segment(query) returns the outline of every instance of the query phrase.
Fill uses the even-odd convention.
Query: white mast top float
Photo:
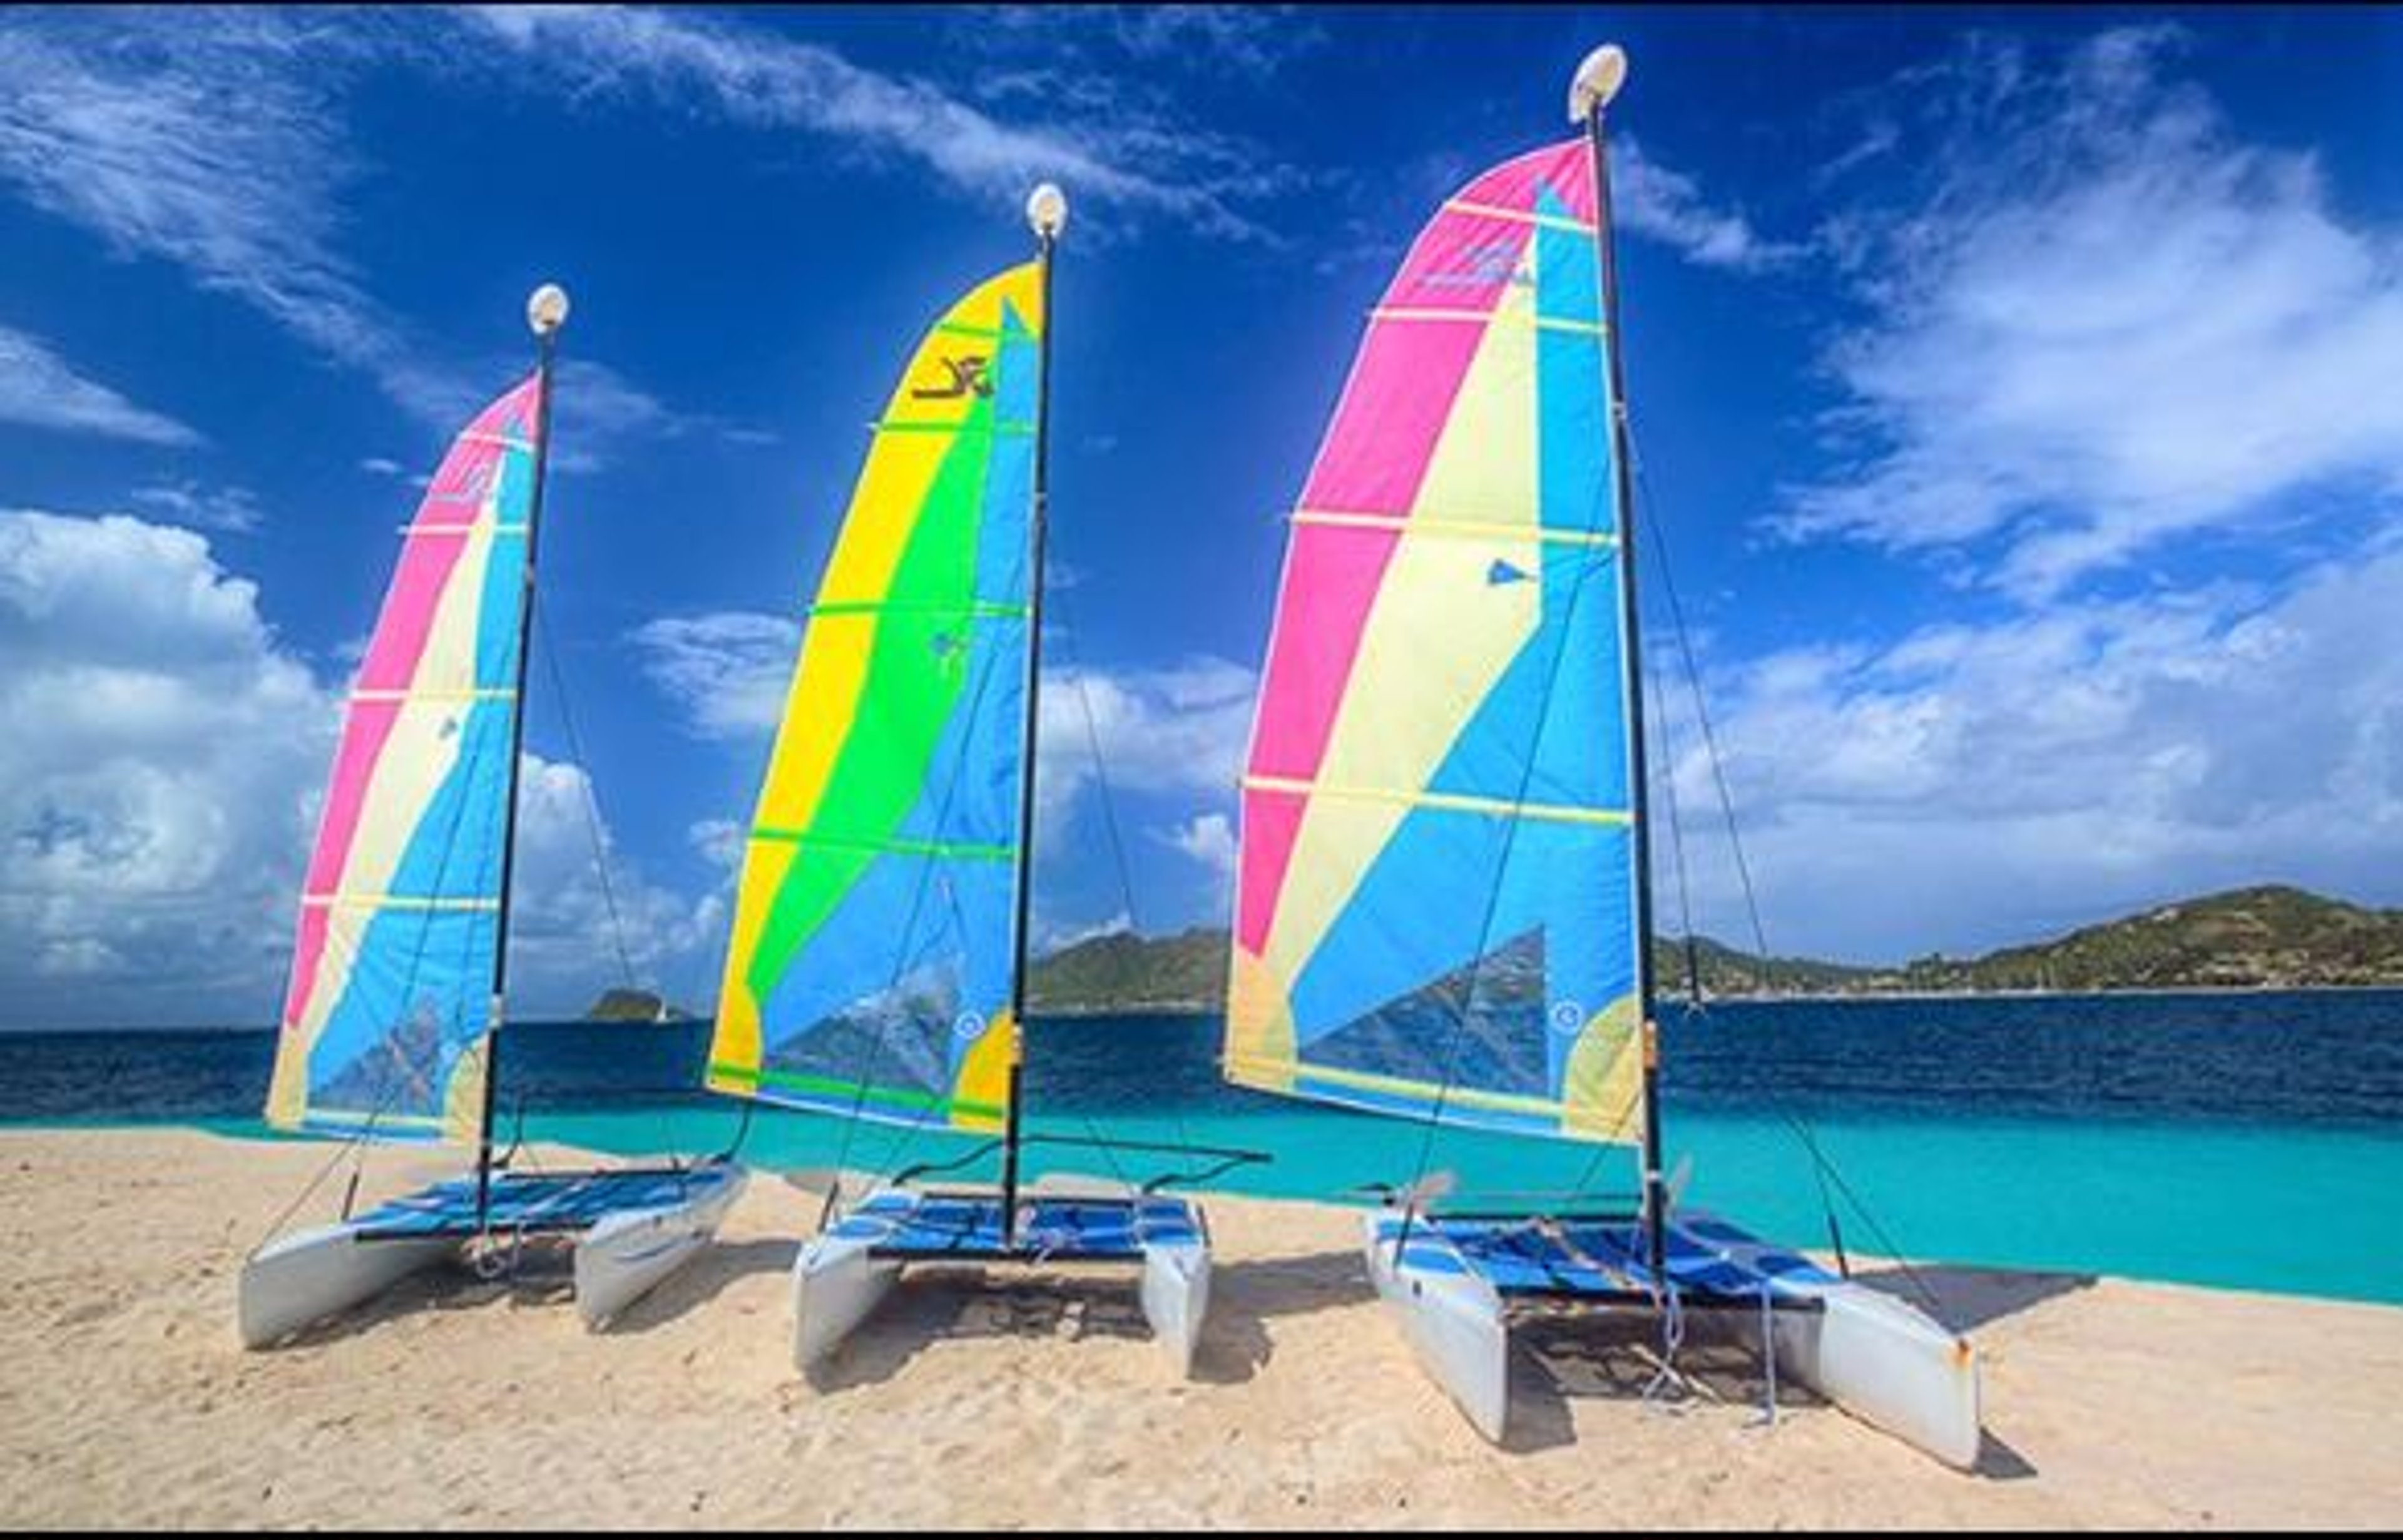
[[[1058,185],[1047,181],[1035,187],[1027,199],[1026,213],[1030,226],[1039,237],[1056,238],[1064,228],[1068,215],[1068,200]]]
[[[529,326],[537,337],[547,337],[557,331],[564,323],[570,311],[569,296],[558,284],[545,284],[533,292],[527,302],[526,314]]]
[[[1616,44],[1604,44],[1592,50],[1578,66],[1570,88],[1568,112],[1571,122],[1581,123],[1606,109],[1624,85],[1629,63],[1625,51]]]

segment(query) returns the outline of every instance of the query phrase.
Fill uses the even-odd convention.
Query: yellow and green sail
[[[883,413],[807,623],[786,708],[746,844],[707,1078],[713,1089],[875,1120],[994,1132],[1004,1125],[1016,1032],[1010,1017],[1029,645],[1029,547],[1040,389],[1042,309],[1039,265],[1029,262],[985,282],[955,303],[921,340]]]

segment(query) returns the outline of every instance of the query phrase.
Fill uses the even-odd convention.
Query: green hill
[[[2284,886],[2261,886],[2196,898],[1969,960],[1930,955],[1899,966],[1865,966],[1784,956],[1760,959],[1707,937],[1696,937],[1692,951],[1705,998],[1770,994],[1961,993],[2046,990],[2070,992],[2194,988],[2403,986],[2403,910],[2374,910]],[[1030,983],[1030,1010],[1049,1014],[1217,1009],[1223,1006],[1228,938],[1223,929],[1197,928],[1165,938],[1119,932],[1077,943],[1037,961]],[[1688,950],[1678,937],[1660,937],[1655,944],[1656,978],[1664,996],[1683,996],[1688,986]]]
[[[1151,937],[1122,931],[1089,938],[1037,959],[1027,980],[1030,1013],[1066,1015],[1119,1012],[1214,1011],[1223,1006],[1229,937],[1224,929],[1196,928],[1170,936]]]
[[[585,1020],[598,1021],[656,1022],[691,1020],[689,1013],[669,1005],[659,995],[646,991],[625,988],[613,988],[606,991],[587,1011]]]
[[[2046,989],[2075,991],[2174,988],[2327,987],[2403,984],[2403,911],[2367,909],[2284,886],[2260,886],[2169,904],[2142,914],[2075,931],[2055,940],[2002,950],[1967,962],[1928,957],[1879,978],[1882,986],[1940,991]]]

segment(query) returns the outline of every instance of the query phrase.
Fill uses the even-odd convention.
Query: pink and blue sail
[[[542,376],[535,374],[491,403],[452,443],[405,532],[399,562],[353,687],[305,884],[267,1117],[274,1126],[398,1142],[471,1138],[480,1120],[502,907],[530,529],[538,464]]]
[[[1449,1124],[1610,1143],[1638,1142],[1644,1107],[1631,722],[1625,693],[1617,499],[1590,144],[1581,139],[1518,157],[1474,178],[1423,229],[1370,319],[1350,378],[1295,511],[1246,771],[1226,1057],[1229,1077],[1260,1089]]]

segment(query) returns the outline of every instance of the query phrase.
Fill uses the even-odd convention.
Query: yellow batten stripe
[[[1609,534],[1568,530],[1538,524],[1484,520],[1298,509],[1289,516],[1294,523],[1417,533],[1462,537],[1501,537],[1528,539],[1545,543],[1601,548],[1615,548],[1617,537]]]
[[[442,688],[407,688],[403,689],[361,689],[351,691],[350,700],[356,701],[468,701],[494,700],[515,700],[517,692],[510,688],[446,689]]]
[[[304,1109],[304,1116],[308,1121],[351,1125],[386,1125],[406,1128],[441,1128],[447,1120],[439,1116],[390,1113],[382,1114],[309,1106]]]
[[[489,434],[473,431],[465,431],[457,436],[461,442],[496,445],[509,451],[530,451],[533,447],[530,441],[513,438],[505,436]]]
[[[302,895],[303,906],[310,908],[358,908],[398,909],[435,911],[496,911],[500,909],[499,899],[426,897],[384,895],[315,894]]]
[[[1632,825],[1632,814],[1626,811],[1521,802],[1454,794],[1344,785],[1278,777],[1246,775],[1240,781],[1243,789],[1267,791],[1511,817],[1539,821],[1625,827]]]
[[[1433,1084],[1295,1061],[1271,1061],[1231,1054],[1225,1059],[1229,1069],[1354,1088],[1414,1101],[1433,1103],[1440,1089]],[[1560,1119],[1563,1114],[1563,1104],[1554,1100],[1455,1086],[1440,1091],[1443,1101],[1451,1106],[1505,1112],[1541,1118]]]
[[[1605,334],[1605,327],[1594,323],[1507,312],[1424,307],[1378,307],[1368,312],[1374,321],[1470,323],[1532,326],[1536,330],[1599,338]]]
[[[1513,209],[1456,199],[1448,201],[1442,206],[1448,211],[1569,231],[1592,236],[1598,227],[1570,217]]]

